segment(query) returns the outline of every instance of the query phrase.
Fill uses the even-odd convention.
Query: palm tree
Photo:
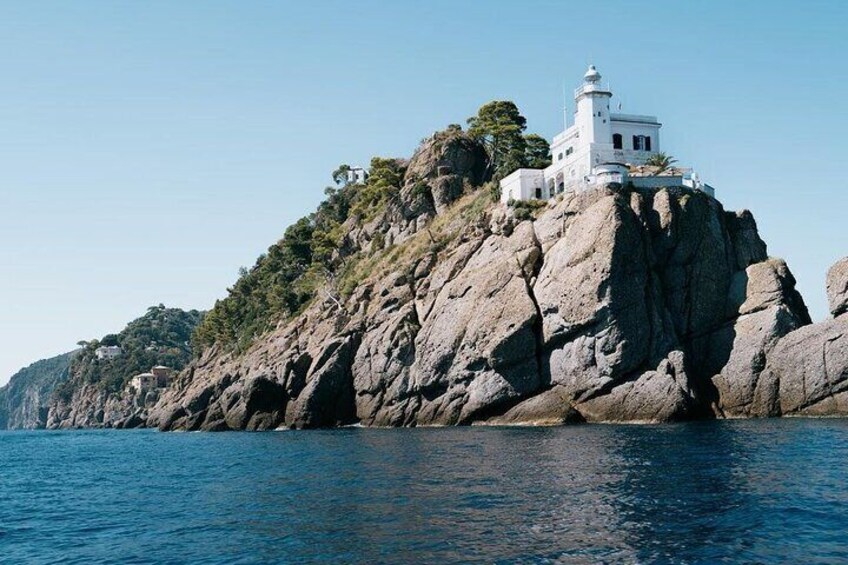
[[[646,160],[646,165],[659,168],[658,169],[657,173],[665,172],[669,168],[678,161],[671,156],[661,152],[653,155]]]

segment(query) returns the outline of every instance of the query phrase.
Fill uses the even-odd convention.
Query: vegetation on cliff
[[[70,352],[50,358],[37,361],[17,372],[4,387],[0,388],[0,429],[15,428],[36,428],[43,424],[43,412],[54,389],[68,378],[70,365],[76,352]]]
[[[232,349],[243,350],[257,337],[273,327],[276,322],[294,315],[315,296],[318,287],[332,277],[339,267],[344,236],[343,224],[352,218],[360,225],[376,216],[392,201],[398,197],[405,167],[402,160],[376,157],[371,162],[371,174],[366,184],[348,184],[339,188],[329,187],[325,188],[326,200],[320,204],[316,212],[300,219],[286,230],[283,238],[269,248],[267,252],[259,257],[252,268],[241,270],[239,279],[228,291],[228,297],[218,301],[197,329],[193,339],[197,352],[215,344]]]
[[[191,359],[191,336],[203,317],[203,313],[196,310],[185,311],[177,308],[167,308],[162,304],[148,308],[143,316],[130,322],[120,333],[107,335],[99,340],[81,342],[82,348],[74,357],[70,366],[71,377],[57,386],[54,393],[58,399],[68,400],[76,388],[83,384],[93,384],[105,392],[118,392],[136,374],[148,371],[155,365],[164,365],[180,371]],[[120,346],[121,355],[113,359],[98,359],[96,353],[98,346]]]
[[[300,219],[286,230],[283,238],[269,248],[250,269],[242,269],[238,280],[228,291],[228,296],[217,302],[196,331],[193,344],[197,354],[214,344],[230,351],[243,352],[260,336],[299,313],[315,298],[326,292],[336,299],[348,295],[361,278],[364,269],[378,258],[391,253],[396,240],[417,231],[417,224],[400,237],[392,231],[401,223],[433,218],[441,207],[493,180],[491,195],[497,200],[497,180],[522,166],[543,167],[550,163],[550,149],[544,138],[534,134],[524,135],[526,120],[512,101],[493,101],[481,107],[477,115],[469,119],[468,132],[455,123],[424,140],[412,159],[374,157],[371,161],[368,180],[363,184],[347,183],[348,165],[342,164],[331,175],[336,186],[325,188],[326,199],[314,213]]]

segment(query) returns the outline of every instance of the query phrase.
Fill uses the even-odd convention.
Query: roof
[[[136,378],[145,377],[149,378],[153,378],[156,376],[151,373],[143,373],[136,375]]]
[[[610,118],[611,122],[623,122],[644,124],[661,126],[656,116],[646,115],[629,114],[611,113]]]
[[[160,365],[156,365],[158,366],[155,366],[151,369],[162,370],[171,370],[171,368],[166,366]]]
[[[682,176],[686,173],[692,172],[690,168],[670,167],[661,171],[657,166],[639,165],[630,165],[630,176],[637,177],[657,176],[662,177]]]

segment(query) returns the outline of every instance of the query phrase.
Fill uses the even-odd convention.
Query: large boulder
[[[715,411],[725,417],[778,416],[777,391],[771,381],[761,379],[767,357],[781,338],[797,328],[810,323],[809,315],[795,287],[795,280],[782,260],[770,259],[748,266],[746,270],[737,272],[732,279],[727,301],[728,313],[733,320],[708,336],[708,348],[707,365],[716,373],[712,380],[718,395]]]
[[[781,340],[769,357],[766,378],[778,389],[780,414],[814,416],[848,416],[848,316],[841,317],[798,329]]]
[[[826,287],[830,310],[833,316],[837,317],[842,315],[848,313],[848,257],[840,260],[831,267],[827,274]]]

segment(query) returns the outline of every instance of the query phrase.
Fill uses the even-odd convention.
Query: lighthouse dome
[[[590,65],[587,71],[584,76],[584,80],[589,83],[594,83],[598,82],[601,78],[600,73],[596,69],[594,65]]]

